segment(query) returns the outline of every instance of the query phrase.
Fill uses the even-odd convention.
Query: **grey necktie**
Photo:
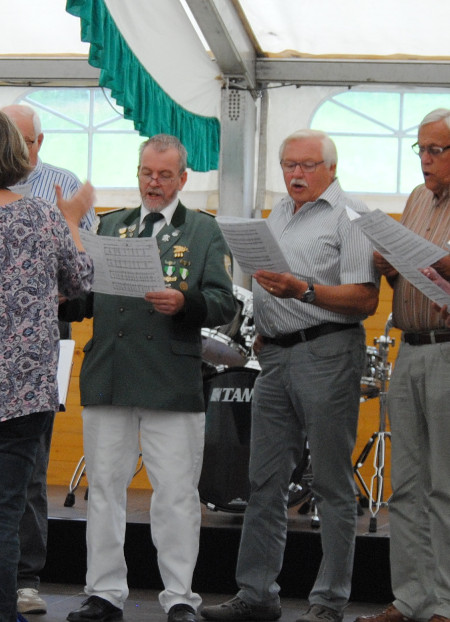
[[[152,235],[154,223],[164,218],[164,216],[159,212],[150,212],[143,218],[144,226],[143,230],[140,232],[138,237],[151,237]]]

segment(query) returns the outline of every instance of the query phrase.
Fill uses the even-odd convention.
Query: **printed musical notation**
[[[93,291],[100,293],[138,297],[143,297],[146,292],[164,290],[165,286],[159,253],[156,239],[151,237],[139,238],[120,238],[104,236],[99,236],[84,230],[80,230],[81,238],[87,253],[92,257],[94,264],[94,278]]]

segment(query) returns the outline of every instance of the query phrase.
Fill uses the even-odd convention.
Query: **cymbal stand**
[[[377,515],[381,507],[387,507],[389,500],[384,501],[384,474],[386,441],[391,438],[390,432],[386,431],[387,411],[387,386],[391,370],[391,364],[387,362],[390,345],[395,346],[395,339],[391,339],[388,335],[392,325],[392,314],[390,314],[385,326],[385,334],[374,340],[380,356],[380,363],[378,367],[378,377],[380,381],[379,404],[379,429],[372,435],[356,461],[354,468],[354,472],[368,499],[370,515],[369,532],[377,532]],[[368,457],[372,449],[374,449],[374,473],[368,486],[361,475],[360,470]]]

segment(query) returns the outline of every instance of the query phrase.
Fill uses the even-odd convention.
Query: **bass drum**
[[[242,367],[220,371],[204,378],[204,390],[206,409],[205,444],[203,464],[199,485],[200,500],[211,510],[238,513],[244,513],[250,494],[250,485],[248,475],[250,448],[251,416],[251,405],[254,383],[260,370],[249,367]],[[310,480],[307,473],[308,455],[305,453],[299,466],[295,469],[289,489],[289,507],[304,502],[310,495]]]

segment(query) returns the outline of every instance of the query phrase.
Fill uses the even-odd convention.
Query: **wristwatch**
[[[315,301],[316,295],[314,287],[314,285],[311,280],[310,282],[308,279],[307,284],[307,288],[300,299],[301,302],[308,303],[312,303]]]

